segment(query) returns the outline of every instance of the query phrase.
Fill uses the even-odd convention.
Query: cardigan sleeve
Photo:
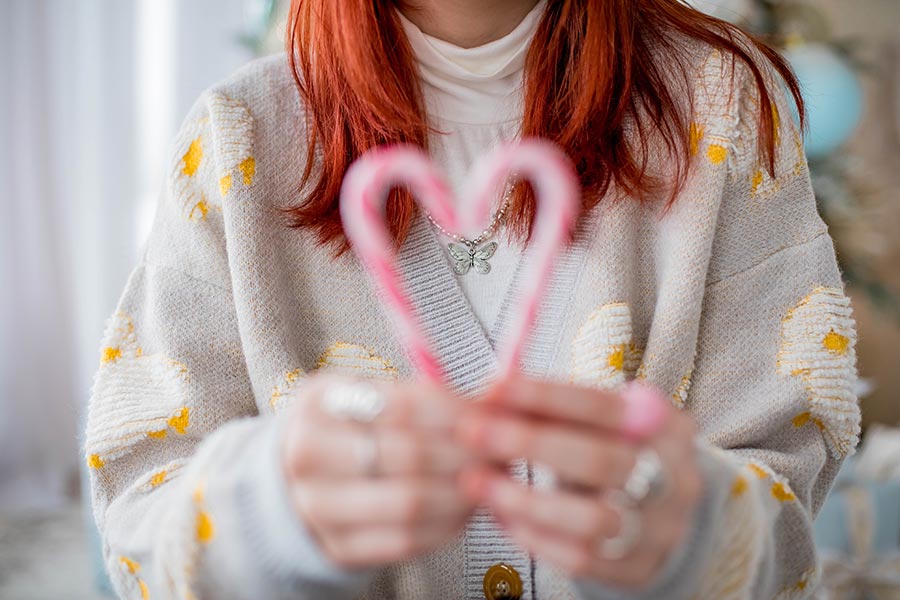
[[[260,416],[246,369],[228,272],[221,208],[229,187],[247,183],[252,176],[247,139],[252,126],[236,102],[210,91],[194,106],[176,139],[167,185],[161,196],[151,236],[107,327],[88,411],[85,453],[90,473],[93,510],[101,534],[104,559],[114,587],[121,598],[351,598],[366,584],[367,574],[340,570],[326,559],[290,507],[277,445],[285,417]]]
[[[856,396],[855,326],[835,261],[831,239],[825,233],[811,241],[784,250],[748,270],[708,287],[701,343],[711,351],[698,356],[691,409],[702,431],[706,459],[716,464],[718,476],[709,482],[723,497],[703,566],[697,597],[774,598],[805,598],[812,593],[818,574],[812,524],[843,460],[857,445],[860,417]]]
[[[831,239],[824,234],[808,242],[782,250],[753,267],[708,286],[703,309],[699,345],[687,407],[699,424],[698,455],[706,489],[691,531],[649,593],[637,597],[672,598],[797,599],[811,597],[819,576],[812,524],[842,462],[857,444],[860,417],[855,394],[855,327],[836,263]]]
[[[854,451],[860,430],[860,414],[856,394],[856,332],[850,301],[846,295],[832,240],[818,212],[799,130],[790,117],[789,100],[774,76],[768,72],[775,116],[776,164],[774,177],[757,151],[759,97],[743,72],[727,129],[728,135],[697,136],[697,147],[713,162],[727,160],[728,174],[721,201],[701,312],[694,366],[682,402],[698,423],[698,460],[706,489],[686,536],[653,583],[638,591],[615,590],[583,582],[577,585],[583,599],[617,598],[766,599],[789,600],[812,597],[819,575],[811,525],[845,457]]]

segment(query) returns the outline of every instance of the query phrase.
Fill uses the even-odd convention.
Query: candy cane
[[[394,245],[384,221],[384,206],[391,188],[405,184],[433,216],[448,227],[457,227],[456,216],[450,200],[450,193],[438,171],[422,152],[412,146],[394,146],[374,149],[361,157],[347,171],[341,190],[340,209],[344,229],[353,249],[383,292],[385,301],[398,327],[401,339],[406,343],[413,364],[425,377],[437,383],[446,383],[446,377],[419,323],[395,265]]]
[[[348,170],[341,190],[340,209],[343,225],[352,247],[382,291],[389,311],[393,316],[415,366],[424,376],[435,382],[446,383],[446,376],[419,323],[395,265],[396,252],[384,220],[384,206],[391,188],[404,184],[441,226],[452,231],[476,230],[486,222],[496,193],[511,175],[531,182],[538,203],[532,238],[527,251],[531,268],[522,284],[520,309],[514,313],[509,334],[503,343],[499,360],[501,378],[516,371],[524,344],[537,316],[541,298],[550,276],[553,259],[562,248],[578,214],[579,186],[572,165],[561,151],[549,142],[533,139],[501,146],[486,159],[476,161],[477,166],[466,188],[467,192],[458,207],[453,206],[449,189],[436,168],[421,150],[408,146],[378,148],[363,155]]]

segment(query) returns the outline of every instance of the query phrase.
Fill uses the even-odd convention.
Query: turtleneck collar
[[[426,34],[399,12],[402,25],[417,59],[429,118],[436,124],[447,122],[478,124],[490,124],[522,119],[522,79],[526,54],[545,7],[547,0],[541,0],[512,31],[503,37],[483,45],[471,48],[463,48]]]

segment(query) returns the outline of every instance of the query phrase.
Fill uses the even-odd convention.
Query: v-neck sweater
[[[463,48],[426,34],[398,11],[402,26],[417,59],[426,112],[434,132],[429,135],[429,152],[433,161],[445,172],[450,188],[459,193],[473,162],[496,146],[519,137],[522,120],[523,74],[526,54],[546,5],[546,0],[541,0],[510,33],[489,43],[471,48]],[[501,227],[490,240],[497,243],[497,248],[489,262],[491,269],[486,275],[471,269],[459,278],[459,285],[481,325],[488,330],[494,326],[500,311],[501,302],[508,289],[522,253],[520,245],[510,240]],[[477,232],[450,232],[472,239]],[[450,237],[439,234],[445,245],[454,242]],[[500,198],[493,210],[499,210]],[[449,253],[444,257],[452,263]]]
[[[693,168],[672,208],[604,197],[580,222],[575,238],[557,265],[523,359],[523,370],[532,375],[610,390],[638,378],[661,389],[697,422],[697,455],[703,481],[703,496],[676,551],[645,589],[628,591],[565,575],[517,546],[483,510],[444,549],[406,562],[363,571],[341,569],[327,558],[291,507],[282,472],[278,445],[287,409],[310,377],[324,370],[389,381],[416,375],[366,274],[351,252],[337,258],[309,231],[286,228],[279,207],[296,199],[304,161],[305,117],[283,54],[256,62],[204,93],[186,119],[173,145],[168,179],[150,237],[106,330],[88,414],[85,446],[95,515],[111,580],[121,597],[480,599],[486,568],[503,562],[521,574],[524,598],[722,598],[804,598],[813,592],[818,575],[811,525],[843,459],[857,444],[859,413],[855,394],[855,326],[826,226],[817,212],[799,131],[787,117],[778,123],[775,177],[769,176],[757,151],[757,98],[751,73],[722,53],[685,40],[693,68],[689,96],[695,108],[689,143]],[[452,384],[468,396],[486,388],[494,372],[499,334],[515,305],[516,273],[493,328],[483,328],[443,255],[443,243],[423,218],[417,219],[397,258],[411,298]],[[545,486],[547,473],[526,463],[516,463],[515,473],[526,485]],[[780,115],[790,115],[790,106],[771,68],[765,70]]]

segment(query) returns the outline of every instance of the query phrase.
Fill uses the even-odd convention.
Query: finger
[[[572,576],[583,577],[591,575],[593,570],[594,558],[586,549],[585,545],[577,543],[571,538],[551,534],[540,530],[524,522],[510,521],[512,522],[501,521],[503,527],[512,538],[529,553],[567,573]]]
[[[380,526],[349,530],[322,541],[329,557],[342,567],[349,568],[375,567],[406,560],[431,551],[452,540],[464,524],[464,520],[454,524],[419,527],[414,529]]]
[[[680,508],[686,512],[691,511],[703,494],[705,484],[694,455],[686,452],[682,449],[674,449],[669,456],[660,453],[666,474],[670,482],[668,490],[663,490],[664,495],[660,497],[658,503],[670,505],[672,509]]]
[[[390,382],[367,380],[365,384],[374,386],[383,394],[385,402],[382,410],[375,419],[376,424],[411,426],[429,429],[443,430],[450,429],[462,405],[462,400],[446,389],[427,382]],[[308,383],[296,392],[301,396],[301,417],[308,421],[319,422],[343,422],[322,409],[322,399],[329,386],[339,383],[347,384],[358,380],[331,374],[321,374],[310,379]]]
[[[692,507],[698,499],[703,489],[703,481],[696,461],[696,427],[691,416],[687,414],[676,412],[665,430],[653,440],[652,446],[661,462],[666,483],[660,494],[647,504],[648,507],[662,504],[671,509],[687,506]]]
[[[522,521],[532,526],[554,532],[560,535],[590,540],[610,537],[619,534],[622,525],[619,513],[606,502],[600,494],[589,495],[565,490],[543,489],[526,486],[513,480],[501,470],[482,468],[465,469],[460,479],[464,492],[477,503],[489,506],[497,517],[508,522]],[[691,516],[692,506],[686,507],[676,502],[670,502],[665,505],[649,507],[641,510],[644,527],[641,542],[651,548],[668,548],[681,539]]]
[[[428,525],[458,521],[466,517],[474,506],[452,479],[424,479],[411,481],[400,479],[356,480],[346,483],[323,481],[297,483],[292,488],[292,496],[299,511],[321,530],[374,525]]]
[[[381,476],[407,476],[452,475],[470,460],[471,453],[451,438],[442,435],[383,427],[365,429],[348,425],[335,425],[328,429],[304,427],[287,441],[288,464],[291,475],[307,477],[313,476],[338,478],[374,474]]]
[[[376,431],[378,442],[378,463],[377,472],[390,476],[409,476],[454,475],[466,464],[474,460],[471,453],[452,438],[434,434],[429,435],[420,431],[406,432],[395,430]]]
[[[563,536],[588,540],[615,536],[621,528],[620,515],[597,495],[590,496],[558,490],[549,490],[527,487],[512,480],[501,472],[487,471],[482,475],[486,480],[482,488],[483,500],[494,512],[509,522],[524,522],[531,526],[554,531]]]
[[[640,588],[650,583],[661,566],[662,559],[657,553],[637,548],[624,560],[610,561],[601,558],[592,544],[588,544],[523,522],[504,522],[504,528],[526,551],[551,564],[572,576],[594,579],[607,584],[630,588]]]
[[[425,381],[390,384],[390,400],[378,421],[381,425],[406,426],[442,431],[450,431],[464,405],[464,400],[446,389]]]
[[[505,462],[520,458],[525,458],[548,467],[561,477],[583,485],[601,487],[622,487],[636,459],[637,447],[614,436],[604,435],[597,430],[590,430],[556,422],[547,422],[514,416],[507,412],[483,411],[471,412],[461,418],[458,430],[460,438],[467,446],[497,462]]]
[[[498,384],[485,398],[485,403],[515,409],[543,417],[565,420],[602,428],[634,437],[643,438],[658,430],[664,424],[673,408],[661,393],[648,385],[633,382],[625,386],[620,394],[563,383],[518,377],[513,377]]]

